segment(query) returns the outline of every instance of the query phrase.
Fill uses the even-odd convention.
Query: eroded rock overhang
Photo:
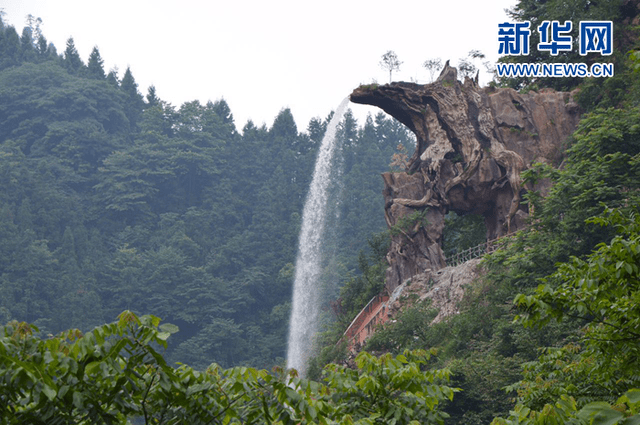
[[[446,265],[441,243],[445,215],[449,210],[462,214],[472,213],[484,216],[489,241],[524,227],[528,211],[521,201],[525,188],[520,177],[521,172],[537,162],[558,165],[562,158],[566,142],[577,125],[580,113],[571,93],[544,90],[523,94],[507,88],[480,88],[476,81],[466,78],[464,82],[458,81],[456,69],[447,65],[435,83],[424,85],[400,82],[383,85],[363,85],[354,90],[350,97],[352,102],[377,106],[407,126],[416,136],[416,148],[404,173],[384,173],[385,217],[389,226],[395,226],[401,218],[426,209],[426,225],[419,224],[403,230],[393,238],[388,257],[390,265],[387,275],[387,290],[391,291],[405,280],[419,273],[438,270]]]

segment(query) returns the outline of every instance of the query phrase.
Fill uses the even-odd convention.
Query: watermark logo
[[[613,53],[612,44],[613,26],[611,21],[581,21],[579,25],[580,39],[580,48],[579,53],[583,56],[589,53],[599,53],[604,56],[610,55]]]
[[[572,51],[573,36],[568,35],[572,29],[572,21],[565,21],[564,25],[560,25],[559,21],[543,21],[541,25],[537,28],[540,35],[540,42],[537,46],[538,51],[549,51],[552,56],[557,56],[560,51]]]
[[[507,23],[499,24],[499,39],[500,45],[499,54],[512,55],[529,55],[529,50],[530,22],[528,21],[524,23]]]
[[[498,77],[608,77],[614,75],[613,63],[596,63],[589,66],[583,63],[545,64],[529,63],[531,64],[497,64]],[[611,21],[580,21],[578,34],[579,55],[584,56],[590,53],[598,53],[604,57],[612,54],[613,25]],[[555,21],[543,21],[536,29],[540,36],[540,40],[536,47],[539,52],[548,52],[551,56],[556,56],[562,52],[571,52],[574,47],[574,41],[570,33],[573,28],[573,24],[570,20],[563,23]],[[531,30],[529,21],[519,23],[506,22],[498,24],[499,55],[525,56],[529,55],[529,49]]]

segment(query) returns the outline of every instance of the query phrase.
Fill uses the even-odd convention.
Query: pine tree
[[[40,35],[37,41],[36,50],[37,55],[40,59],[44,59],[47,58],[49,52],[49,48],[48,43],[46,39],[43,35]]]
[[[115,67],[111,69],[107,75],[106,79],[109,84],[114,87],[117,88],[120,86],[120,82],[118,78],[118,71],[117,67]]]
[[[272,143],[274,149],[278,150],[281,149],[288,149],[295,143],[298,133],[296,124],[290,109],[289,108],[285,108],[277,115],[271,128],[269,131],[269,137]]]
[[[63,63],[68,72],[73,75],[79,75],[82,73],[85,66],[80,57],[75,45],[74,41],[71,36],[67,41],[66,48],[64,54],[64,59]]]
[[[104,65],[104,61],[102,59],[99,51],[96,45],[92,51],[89,58],[87,68],[89,76],[93,78],[102,80],[106,78],[103,65]]]
[[[234,120],[229,106],[224,99],[221,99],[212,104],[212,108],[217,115],[222,119],[223,123],[228,124],[233,124]]]
[[[61,62],[61,58],[58,54],[57,49],[53,43],[49,43],[47,48],[47,52],[46,56],[51,60],[53,60],[59,63]]]
[[[36,59],[36,52],[34,46],[31,29],[28,26],[23,29],[22,35],[20,41],[20,48],[21,52],[20,54],[20,58],[22,62],[34,62]]]
[[[144,106],[143,96],[139,93],[137,84],[129,67],[128,66],[120,85],[121,90],[126,94],[127,98],[125,105],[125,113],[130,122],[131,130],[134,131],[137,127],[137,123],[142,113]]]
[[[19,65],[20,49],[20,38],[13,26],[9,26],[2,32],[0,32],[0,69],[8,68],[9,67]]]
[[[156,93],[156,89],[154,85],[150,85],[152,86],[149,86],[147,96],[146,94],[147,107],[152,107],[160,104],[160,99],[157,95]]]
[[[307,132],[310,138],[315,144],[319,145],[323,138],[326,131],[328,122],[327,121],[323,122],[319,117],[313,117],[310,121],[307,127]]]
[[[40,27],[42,24],[42,18],[37,18],[30,14],[27,17],[27,26],[30,30],[31,36],[33,41],[37,40],[43,36],[42,31]]]

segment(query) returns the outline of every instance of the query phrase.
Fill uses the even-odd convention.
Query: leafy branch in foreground
[[[357,370],[331,364],[325,368],[327,384],[331,393],[330,398],[334,404],[337,417],[347,418],[351,417],[363,419],[363,423],[380,424],[442,424],[448,415],[438,410],[440,403],[446,399],[452,400],[457,388],[451,388],[442,384],[449,381],[450,372],[446,369],[438,370],[422,370],[433,353],[423,350],[407,351],[393,358],[389,353],[377,358],[363,350],[356,358]]]
[[[127,424],[132,422],[174,424],[312,424],[392,424],[442,423],[445,414],[437,410],[441,401],[452,398],[456,390],[445,385],[449,374],[447,370],[423,370],[430,355],[423,351],[407,352],[394,358],[389,355],[377,358],[363,352],[357,358],[357,371],[330,364],[325,370],[325,384],[299,378],[294,370],[286,374],[276,368],[275,373],[244,367],[223,370],[213,363],[204,373],[184,365],[175,368],[168,365],[158,349],[165,348],[167,339],[179,329],[171,324],[160,325],[160,319],[154,316],[140,316],[126,311],[119,315],[117,322],[100,326],[85,334],[72,330],[44,340],[36,336],[37,327],[21,322],[12,322],[3,328],[0,339],[0,422],[7,424]]]

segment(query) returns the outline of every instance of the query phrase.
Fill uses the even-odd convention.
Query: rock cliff
[[[393,291],[387,303],[387,309],[389,317],[397,317],[399,311],[409,304],[430,300],[430,307],[439,310],[432,323],[437,323],[449,316],[459,314],[459,303],[463,299],[465,288],[473,282],[481,274],[479,257],[455,267],[446,267],[434,272],[420,273],[405,281]],[[412,295],[415,296],[412,301]]]
[[[400,82],[383,85],[360,86],[349,96],[352,102],[377,106],[403,123],[416,135],[417,145],[405,172],[384,174],[385,217],[389,226],[396,229],[388,256],[390,267],[387,273],[387,289],[389,293],[407,279],[420,273],[437,271],[447,265],[441,247],[445,213],[451,210],[459,214],[473,213],[484,215],[488,239],[492,240],[523,227],[528,211],[520,202],[525,189],[519,174],[534,162],[543,162],[557,165],[561,159],[565,142],[574,130],[579,119],[579,109],[572,98],[572,94],[545,90],[523,94],[510,89],[479,88],[476,81],[467,78],[462,84],[457,78],[457,70],[447,64],[436,82],[426,85]]]

